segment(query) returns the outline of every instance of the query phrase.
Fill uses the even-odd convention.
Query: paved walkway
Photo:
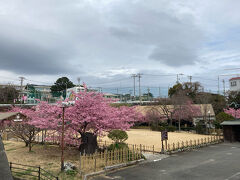
[[[114,172],[110,173],[105,176],[99,176],[92,179],[99,180],[113,179],[130,180],[154,180],[158,179],[169,180],[240,180],[240,143],[230,144],[223,143],[221,144],[214,145],[207,147],[205,147],[188,152],[183,152],[175,154],[157,161],[158,160],[154,159],[150,162],[141,164],[136,166],[124,169]]]

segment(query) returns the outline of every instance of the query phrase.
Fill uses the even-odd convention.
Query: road
[[[127,168],[101,176],[93,178],[95,180],[119,179],[124,180],[159,180],[157,179],[166,180],[240,180],[240,143],[236,143],[232,144],[223,143],[221,144],[213,145],[188,152],[182,152],[174,154],[167,158],[153,162],[146,163],[140,164],[136,166]]]

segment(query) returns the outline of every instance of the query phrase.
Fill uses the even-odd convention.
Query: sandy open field
[[[161,149],[161,132],[148,130],[149,129],[132,129],[128,131],[127,132],[128,136],[128,140],[126,142],[129,144],[140,145],[140,144],[149,146],[153,146],[154,145],[156,149]],[[184,132],[169,132],[168,135],[168,143],[170,143],[170,144],[184,141],[185,142],[188,140],[196,140],[209,137],[210,136],[190,133]],[[103,137],[105,138],[100,138],[104,141],[111,142],[111,140],[107,138],[109,137]]]

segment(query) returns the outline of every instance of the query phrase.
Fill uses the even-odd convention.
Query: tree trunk
[[[30,142],[29,144],[29,152],[31,152],[32,148],[32,144]]]
[[[180,124],[180,119],[179,117],[178,125],[179,133],[181,129]]]
[[[25,142],[25,147],[28,147],[29,146],[29,142]]]
[[[86,133],[82,133],[81,136],[81,145],[79,146],[79,150],[81,153],[92,154],[96,151],[97,148],[98,150],[97,139],[97,135],[92,134],[94,133],[87,132]]]

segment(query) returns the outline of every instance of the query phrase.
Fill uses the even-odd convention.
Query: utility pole
[[[79,88],[80,86],[80,80],[81,80],[79,76],[77,79],[78,83]]]
[[[138,73],[137,76],[139,80],[139,97],[140,103],[142,103],[141,92],[141,87],[140,80],[142,76],[141,75],[143,74]]]
[[[23,90],[23,81],[27,78],[23,77],[18,77],[20,78],[21,90]]]
[[[225,80],[223,78],[222,83],[223,81],[223,92],[225,98]]]
[[[132,77],[134,81],[133,81],[134,83],[134,87],[133,94],[135,100],[136,95],[135,82],[135,78],[138,76],[136,74],[132,74],[132,76],[130,77]]]
[[[148,90],[148,93],[147,98],[149,102],[149,100],[150,90],[148,86],[147,92]]]
[[[177,80],[176,82],[178,85],[179,81],[179,75],[185,75],[181,73],[179,74],[177,74]]]
[[[191,84],[192,80],[192,76],[188,76],[189,77],[189,81]]]
[[[20,79],[21,88],[22,94],[22,98],[21,103],[24,103],[24,99],[23,96],[24,98],[23,89],[23,83],[24,79],[27,79],[24,77],[19,77]]]

